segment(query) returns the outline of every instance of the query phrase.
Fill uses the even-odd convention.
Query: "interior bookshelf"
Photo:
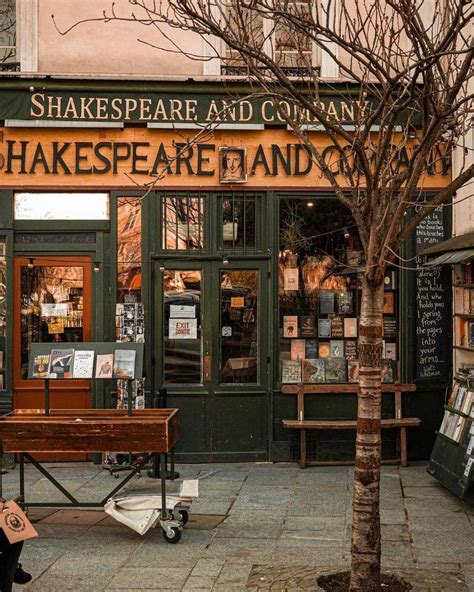
[[[474,267],[472,263],[453,265],[453,290],[454,294],[453,303],[454,326],[453,345],[454,357],[453,361],[455,370],[463,373],[465,368],[474,370]]]

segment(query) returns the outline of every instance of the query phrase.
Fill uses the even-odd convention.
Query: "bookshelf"
[[[443,420],[439,430],[428,468],[428,472],[459,497],[465,498],[471,493],[474,480],[474,430],[473,426],[474,408],[474,375],[472,379],[456,376],[446,405]]]

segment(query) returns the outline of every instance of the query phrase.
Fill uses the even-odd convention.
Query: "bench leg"
[[[306,467],[306,430],[302,429],[300,431],[300,463],[299,461],[300,468],[305,469]]]
[[[402,467],[406,467],[407,465],[407,438],[406,427],[401,427],[400,430],[399,434],[400,442],[400,463]]]

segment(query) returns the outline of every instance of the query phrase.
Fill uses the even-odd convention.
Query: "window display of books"
[[[51,354],[35,354],[33,360],[31,378],[60,380],[65,379],[109,379],[113,378],[130,380],[135,378],[135,370],[136,352],[132,350],[117,349],[114,353],[106,354],[97,354],[92,350],[58,349],[51,349]]]
[[[357,382],[359,373],[358,346],[360,308],[361,302],[360,279],[356,273],[345,276],[335,276],[336,288],[294,291],[290,296],[286,291],[280,301],[280,337],[281,384],[308,383]],[[384,306],[382,378],[385,383],[395,382],[398,378],[399,351],[398,344],[398,336],[397,275],[396,271],[388,270],[384,283],[386,297]],[[472,322],[471,338],[474,346],[474,322]]]

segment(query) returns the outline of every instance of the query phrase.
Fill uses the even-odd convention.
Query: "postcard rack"
[[[114,377],[113,375],[108,378],[95,378],[95,374],[89,379],[96,380],[123,380],[127,383],[128,415],[132,415],[133,411],[132,407],[132,391],[131,384],[133,380],[143,378],[144,347],[143,343],[98,342],[79,342],[77,343],[35,343],[31,344],[31,348],[28,371],[28,378],[32,380],[44,380],[44,405],[45,415],[50,415],[50,382],[58,379],[48,378],[38,378],[34,377],[34,361],[38,355],[46,355],[51,356],[51,352],[55,350],[65,349],[72,349],[75,351],[93,351],[95,360],[100,355],[110,355],[119,350],[135,351],[135,361],[134,374],[132,378]],[[77,380],[80,378],[62,378],[58,380]]]

